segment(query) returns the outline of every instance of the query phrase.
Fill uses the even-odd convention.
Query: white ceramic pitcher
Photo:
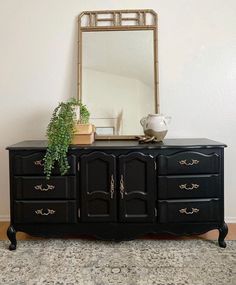
[[[162,141],[166,135],[168,130],[168,124],[170,123],[171,119],[171,117],[170,116],[166,116],[162,114],[150,114],[146,117],[143,117],[140,121],[141,124],[143,128],[145,136],[150,136],[150,137],[154,136],[158,141]]]

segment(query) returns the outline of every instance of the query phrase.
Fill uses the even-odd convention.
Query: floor
[[[185,237],[179,237],[168,235],[158,235],[146,236],[142,238],[149,239],[197,239],[210,240],[214,240],[218,239],[219,234],[218,230],[213,230],[209,232],[202,235],[197,236]],[[8,239],[6,233],[9,223],[7,222],[0,222],[0,240],[6,240]],[[229,231],[226,240],[236,240],[236,224],[228,224]],[[39,239],[39,237],[33,237],[21,232],[17,233],[17,240],[26,240]]]

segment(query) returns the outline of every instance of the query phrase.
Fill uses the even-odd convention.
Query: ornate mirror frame
[[[78,69],[77,73],[78,77],[77,90],[77,96],[79,100],[82,100],[82,32],[117,31],[124,31],[145,30],[149,30],[153,31],[154,71],[154,86],[155,108],[155,113],[160,113],[159,94],[159,84],[158,61],[158,20],[157,13],[149,8],[144,10],[116,10],[94,11],[86,11],[82,12],[79,16],[78,23]],[[134,136],[120,135],[122,136],[99,136],[95,139],[134,139]]]

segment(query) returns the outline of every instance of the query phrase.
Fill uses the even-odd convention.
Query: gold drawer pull
[[[121,175],[120,182],[120,189],[121,199],[124,199],[124,195],[125,191],[123,190],[125,190],[124,185],[124,180],[123,175]]]
[[[179,185],[179,188],[183,190],[191,190],[198,189],[199,188],[199,184],[192,183],[190,187],[187,186],[187,184],[183,184]]]
[[[47,191],[55,189],[55,187],[56,186],[47,184],[47,188],[43,188],[43,185],[41,184],[39,185],[35,185],[34,188],[36,190],[38,190],[42,192],[47,192]]]
[[[191,215],[195,213],[199,213],[197,212],[201,211],[197,208],[191,208],[191,211],[189,212],[188,213],[187,208],[182,208],[184,209],[180,209],[179,212],[182,214]]]
[[[195,165],[197,165],[199,162],[199,160],[193,159],[191,159],[191,162],[187,162],[187,159],[183,160],[178,161],[180,165],[190,166]]]
[[[43,160],[36,160],[35,162],[34,160],[34,165],[38,166],[42,166],[40,167],[44,166],[44,164]]]
[[[34,211],[36,212],[35,213],[38,215],[46,216],[55,214],[56,211],[52,209],[47,209],[47,212],[43,212],[43,209],[38,209]]]
[[[111,199],[113,199],[114,193],[114,177],[115,176],[111,175],[110,190],[110,195]]]

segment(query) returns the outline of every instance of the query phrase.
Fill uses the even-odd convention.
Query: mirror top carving
[[[80,14],[79,19],[79,24],[81,31],[95,31],[93,30],[99,31],[108,29],[110,30],[143,29],[151,29],[157,27],[157,16],[156,12],[150,9],[146,9],[144,10],[113,10],[105,11],[85,11]]]

